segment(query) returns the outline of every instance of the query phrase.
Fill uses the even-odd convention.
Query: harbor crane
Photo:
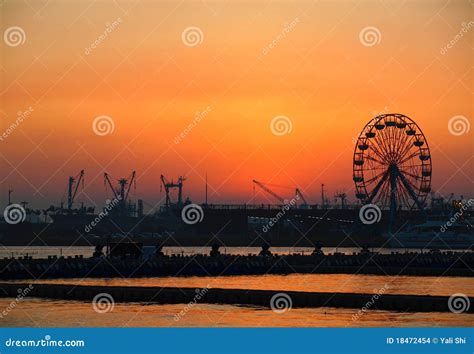
[[[299,196],[299,198],[301,198],[303,202],[304,203],[300,205],[300,208],[304,209],[308,209],[310,208],[309,205],[303,195],[300,189],[298,188],[296,188],[295,191],[295,196]]]
[[[264,191],[269,194],[276,199],[282,204],[285,204],[289,202],[268,187],[269,184],[265,184],[256,180],[253,180],[253,183],[259,187]],[[299,188],[295,188],[295,197],[300,198],[301,198],[302,202],[303,202],[300,206],[300,208],[305,209],[309,208],[309,206],[307,202],[300,189]],[[278,186],[278,187],[291,189],[290,187]]]
[[[126,178],[122,178],[118,180],[118,187],[114,188],[111,181],[109,174],[104,173],[104,184],[107,189],[107,184],[113,192],[114,197],[118,200],[121,205],[125,205],[125,203],[128,198],[129,193],[132,185],[136,186],[136,178],[135,180],[136,173],[134,170],[126,180]]]
[[[171,202],[170,191],[177,188],[178,190],[178,195],[177,206],[180,207],[183,205],[182,197],[182,193],[183,183],[186,179],[185,177],[181,176],[179,176],[177,181],[175,184],[173,181],[169,182],[163,174],[159,177],[161,178],[162,186],[165,190],[166,196],[165,205],[166,209],[171,207]]]
[[[67,210],[71,212],[73,205],[74,201],[78,191],[80,185],[82,185],[82,189],[84,186],[84,170],[81,170],[79,174],[76,176],[70,176],[68,180],[68,189]]]
[[[285,199],[280,196],[276,193],[274,192],[264,184],[263,183],[256,180],[253,180],[253,183],[259,187],[264,191],[272,196],[278,200],[281,204],[285,204]]]

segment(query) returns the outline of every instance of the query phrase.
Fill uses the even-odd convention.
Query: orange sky
[[[65,190],[67,176],[86,170],[85,194],[78,198],[87,204],[102,203],[106,195],[102,179],[103,170],[118,178],[137,170],[138,180],[136,195],[154,206],[164,195],[159,190],[159,177],[162,173],[171,179],[181,174],[187,177],[184,194],[199,203],[204,199],[204,175],[209,174],[211,202],[246,202],[252,198],[252,179],[301,188],[310,203],[320,203],[320,183],[326,184],[330,196],[337,190],[346,190],[353,201],[352,163],[353,141],[369,119],[379,112],[399,112],[413,118],[424,131],[432,150],[434,190],[446,195],[451,192],[467,195],[472,192],[473,164],[473,129],[461,136],[450,135],[447,125],[451,117],[461,115],[473,120],[473,26],[443,55],[440,51],[473,19],[473,7],[468,1],[367,1],[363,2],[343,1],[277,1],[186,2],[170,1],[85,1],[8,1],[0,7],[2,32],[12,26],[20,26],[27,36],[24,44],[13,47],[1,42],[1,131],[16,121],[17,112],[33,108],[31,115],[0,143],[2,202],[6,200],[7,188],[13,188],[15,201],[28,200],[34,208],[59,202]],[[112,117],[115,128],[112,134],[100,137],[91,129],[94,118],[101,115]],[[282,136],[273,135],[270,126],[272,117],[286,115],[292,123],[292,132]],[[361,30],[369,25],[381,31],[380,43],[365,47],[358,36]],[[183,44],[182,31],[191,26],[199,27],[203,34],[202,43],[192,47]],[[176,144],[175,139],[207,106],[211,110]],[[119,24],[87,54],[86,50],[118,18]],[[258,201],[268,201],[260,194]]]

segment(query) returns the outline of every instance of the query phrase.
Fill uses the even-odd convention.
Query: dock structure
[[[275,298],[283,294],[287,300],[287,306],[294,308],[309,308],[328,307],[362,309],[370,306],[370,310],[379,310],[409,312],[450,312],[449,296],[409,295],[379,294],[303,292],[295,291],[224,289],[207,289],[160,287],[99,286],[91,286],[55,284],[0,283],[0,297],[16,297],[21,289],[29,288],[28,297],[83,301],[93,301],[96,296],[106,293],[115,302],[138,302],[160,304],[170,304],[191,303],[239,305],[255,306],[271,308],[275,302]],[[465,309],[464,313],[474,313],[474,305]],[[468,303],[474,303],[474,298],[470,297]],[[195,298],[199,293],[199,300]]]
[[[200,276],[281,274],[301,273],[306,274],[363,274],[386,275],[443,276],[454,276],[473,277],[474,259],[474,252],[458,253],[453,252],[439,253],[397,253],[389,254],[361,253],[347,255],[338,253],[326,255],[322,254],[304,255],[299,254],[287,255],[274,255],[270,253],[263,256],[250,255],[246,256],[232,255],[224,255],[214,252],[215,256],[202,255],[172,256],[156,255],[145,259],[141,257],[126,257],[106,258],[102,257],[88,258],[78,257],[38,259],[23,257],[19,259],[7,258],[0,260],[0,279],[39,279],[58,278],[111,277]]]

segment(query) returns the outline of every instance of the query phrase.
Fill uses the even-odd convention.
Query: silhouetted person
[[[313,257],[315,255],[324,255],[324,252],[322,250],[322,244],[320,243],[316,243],[315,247],[312,253]]]
[[[216,244],[213,244],[212,247],[210,254],[211,257],[216,257],[221,255],[220,250],[219,252],[220,245]]]
[[[268,257],[272,256],[272,254],[269,249],[270,249],[270,245],[266,243],[262,245],[261,250],[259,254],[259,256],[264,256]]]
[[[93,253],[93,257],[95,258],[99,258],[104,256],[103,249],[104,246],[99,244],[95,246],[95,249]]]

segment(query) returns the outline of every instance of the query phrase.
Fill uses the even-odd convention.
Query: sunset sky
[[[164,196],[160,191],[160,174],[175,180],[180,175],[186,176],[184,195],[196,202],[204,201],[204,178],[208,174],[210,202],[237,203],[249,202],[253,196],[252,179],[302,189],[310,203],[320,203],[320,186],[323,182],[331,199],[336,191],[346,191],[351,201],[355,200],[352,176],[354,141],[368,120],[380,113],[402,113],[416,121],[426,135],[432,152],[433,170],[432,189],[444,195],[451,193],[472,196],[474,171],[473,156],[473,128],[461,135],[450,134],[448,123],[452,117],[462,116],[473,122],[474,5],[468,1],[180,1],[23,1],[5,0],[0,5],[2,33],[14,25],[25,31],[24,43],[11,46],[3,35],[1,46],[1,133],[17,120],[17,114],[32,108],[31,113],[0,142],[1,200],[5,205],[8,188],[13,189],[14,202],[27,200],[34,209],[59,203],[66,189],[67,177],[85,169],[85,190],[77,200],[102,205],[107,196],[102,177],[104,170],[115,178],[126,177],[136,169],[138,178],[135,196],[144,199],[148,206],[157,204]],[[93,130],[94,118],[104,115],[110,117],[114,126],[113,132],[102,137]],[[291,123],[291,132],[280,136],[272,133],[271,122],[275,116],[286,116]],[[359,36],[366,27],[378,29],[376,42],[369,45]],[[190,27],[198,27],[198,42],[189,43],[183,33]],[[275,202],[260,193],[256,201]],[[292,191],[274,189],[287,197]]]

